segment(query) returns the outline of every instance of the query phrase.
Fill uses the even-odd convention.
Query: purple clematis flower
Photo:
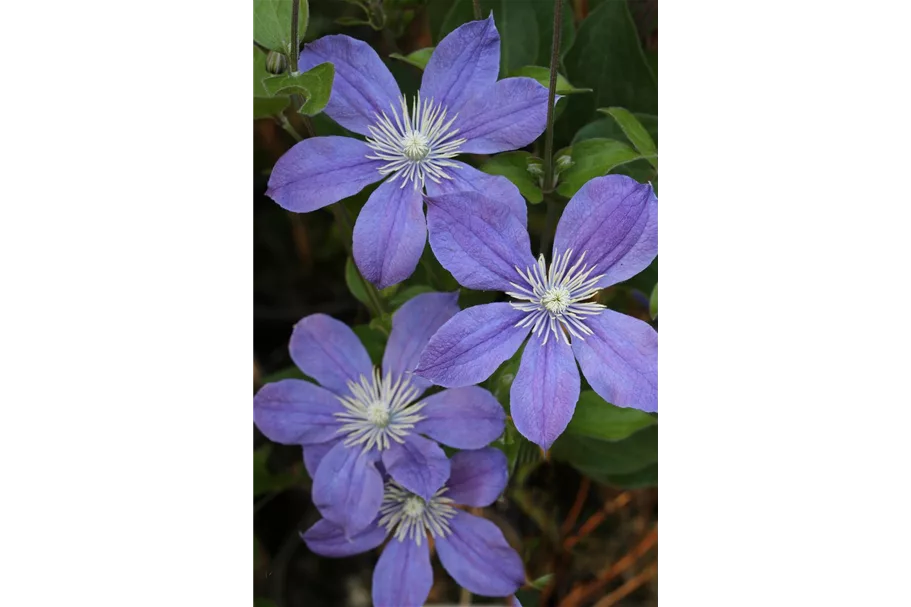
[[[502,408],[490,392],[474,385],[442,391],[418,401],[419,396],[432,384],[410,373],[433,332],[458,312],[457,293],[425,293],[408,300],[393,316],[393,326],[383,358],[382,371],[373,367],[368,354],[352,330],[340,322],[320,313],[306,317],[294,327],[289,349],[296,366],[323,386],[290,378],[264,385],[254,397],[254,422],[267,437],[278,443],[303,445],[306,468],[313,479],[313,501],[324,517],[354,534],[373,522],[383,498],[383,482],[378,463],[404,488],[429,500],[450,476],[450,462],[435,441],[460,449],[476,449],[486,446],[503,432],[506,418]]]
[[[409,104],[389,71],[369,44],[343,35],[329,35],[306,45],[299,60],[302,72],[327,61],[335,66],[335,79],[325,113],[345,128],[366,137],[366,141],[336,136],[309,138],[295,145],[275,164],[266,193],[282,207],[295,212],[310,212],[352,195],[376,181],[389,177],[370,197],[358,217],[353,233],[353,255],[363,275],[381,289],[411,276],[425,246],[427,228],[423,211],[422,190],[432,196],[460,190],[485,191],[496,197],[499,190],[514,188],[506,178],[487,175],[453,158],[463,153],[488,154],[521,148],[533,142],[543,132],[546,122],[547,90],[533,79],[521,77],[496,81],[500,65],[500,39],[492,15],[487,20],[468,22],[452,32],[437,45],[426,67],[418,95]],[[522,198],[511,208],[523,219],[527,213]]]
[[[534,261],[525,222],[473,191],[428,198],[428,222],[431,227],[430,244],[438,260],[463,285],[471,289],[502,290],[517,301],[476,306],[459,312],[437,331],[422,354],[416,374],[442,386],[453,387],[481,382],[517,351],[531,331],[510,395],[512,419],[520,433],[547,450],[570,422],[581,390],[577,360],[591,387],[609,403],[657,412],[657,333],[649,324],[588,301],[601,289],[627,279],[646,268],[657,255],[657,199],[650,185],[643,185],[624,175],[609,175],[588,181],[567,204],[556,231],[550,268],[542,256]]]
[[[427,534],[433,537],[437,552],[444,567],[459,585],[478,595],[504,597],[513,594],[526,581],[521,557],[508,544],[499,528],[491,522],[455,508],[456,504],[477,507],[487,506],[494,502],[506,486],[508,478],[506,457],[500,450],[489,448],[459,452],[451,458],[451,475],[446,484],[429,499],[410,493],[393,480],[387,481],[381,510],[374,523],[353,537],[346,537],[343,529],[330,521],[320,520],[302,535],[311,551],[324,556],[337,557],[349,556],[373,549],[391,535],[374,571],[372,595],[375,607],[419,607],[424,605],[432,586],[433,578]]]

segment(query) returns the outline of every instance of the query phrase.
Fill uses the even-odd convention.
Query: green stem
[[[290,135],[298,142],[302,141],[302,137],[298,132],[293,126],[288,119],[284,114],[281,113],[276,115],[276,119],[285,131]]]
[[[291,35],[291,44],[289,60],[291,72],[294,73],[298,71],[299,63],[299,50],[298,27],[300,0],[292,0],[292,12]]]
[[[480,4],[480,0],[473,0],[473,4],[474,14],[475,20],[481,20],[482,16]]]
[[[554,0],[554,12],[553,39],[550,68],[550,76],[548,92],[547,121],[545,140],[544,165],[545,173],[543,187],[543,191],[547,193],[552,191],[554,183],[553,144],[554,117],[557,75],[558,71],[562,24],[562,10],[563,0]]]
[[[539,254],[548,256],[548,250],[551,244],[551,239],[555,231],[558,213],[557,202],[553,194],[549,193],[545,194],[546,208],[546,220],[544,229],[541,236]]]

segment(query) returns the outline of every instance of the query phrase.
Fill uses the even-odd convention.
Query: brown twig
[[[630,501],[631,497],[629,492],[623,492],[590,517],[582,526],[576,535],[568,538],[564,542],[564,550],[569,551],[582,539],[588,535],[593,531],[610,515],[627,505]]]
[[[630,594],[642,585],[653,579],[657,573],[657,562],[654,562],[644,570],[626,582],[621,586],[597,602],[593,607],[611,607]]]
[[[628,569],[643,555],[657,544],[658,534],[658,528],[655,524],[633,549],[610,566],[600,572],[597,578],[587,584],[577,587],[560,603],[560,607],[576,607],[599,591],[611,580]]]
[[[587,476],[583,476],[576,497],[575,501],[561,528],[561,537],[566,537],[573,529],[587,497],[590,489],[590,480]]]

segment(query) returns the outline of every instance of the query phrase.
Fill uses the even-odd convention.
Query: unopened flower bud
[[[288,59],[284,54],[273,51],[270,51],[267,56],[266,61],[266,67],[268,72],[272,74],[280,74],[285,72],[288,68]]]
[[[535,177],[543,177],[544,173],[543,162],[536,158],[529,158],[527,161],[527,169],[528,173]]]

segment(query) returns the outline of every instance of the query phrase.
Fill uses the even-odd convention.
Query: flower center
[[[392,374],[388,373],[383,377],[379,369],[375,367],[371,377],[361,376],[358,381],[348,381],[349,395],[338,397],[345,411],[333,414],[342,424],[337,433],[345,435],[345,446],[363,445],[365,451],[375,448],[380,451],[388,449],[392,441],[402,443],[416,423],[424,418],[419,412],[425,404],[412,402],[418,394],[418,389],[402,376],[393,382]]]
[[[436,492],[429,502],[408,491],[391,479],[385,484],[384,497],[380,509],[379,525],[383,526],[400,541],[410,539],[420,545],[428,533],[433,537],[444,537],[452,533],[448,522],[456,513],[452,499],[442,496],[449,489],[445,486]]]
[[[447,171],[458,166],[450,160],[458,155],[460,147],[467,139],[455,139],[459,129],[451,128],[457,116],[447,119],[447,110],[441,105],[421,98],[420,92],[409,107],[403,95],[400,110],[391,107],[391,117],[384,111],[382,116],[376,115],[376,123],[368,128],[371,136],[365,141],[374,153],[366,157],[387,162],[378,169],[382,176],[394,174],[393,179],[402,179],[401,188],[411,181],[415,188],[423,187],[427,178],[439,184],[443,179],[453,179]]]
[[[422,517],[425,509],[425,503],[423,499],[418,496],[414,495],[405,500],[403,507],[404,516],[414,518]]]
[[[541,304],[551,313],[557,315],[561,315],[567,310],[571,303],[571,293],[565,286],[558,286],[548,290],[541,299]]]
[[[584,265],[585,251],[573,265],[569,266],[572,250],[556,255],[548,270],[543,255],[539,256],[538,263],[525,270],[515,269],[528,285],[511,284],[517,291],[506,293],[521,302],[510,302],[513,307],[528,314],[515,326],[533,326],[532,333],[543,337],[542,343],[546,344],[550,334],[562,338],[568,344],[567,332],[575,337],[584,340],[584,336],[594,333],[585,324],[585,318],[598,314],[605,309],[604,305],[585,301],[594,296],[598,290],[597,284],[604,275],[591,276],[596,267]]]
[[[422,133],[418,132],[414,132],[405,136],[403,140],[403,152],[406,157],[413,161],[419,161],[424,159],[429,154],[430,150],[426,136]]]
[[[384,403],[378,402],[372,404],[367,407],[366,416],[368,420],[376,426],[382,428],[386,427],[389,423],[390,417],[389,407]]]

